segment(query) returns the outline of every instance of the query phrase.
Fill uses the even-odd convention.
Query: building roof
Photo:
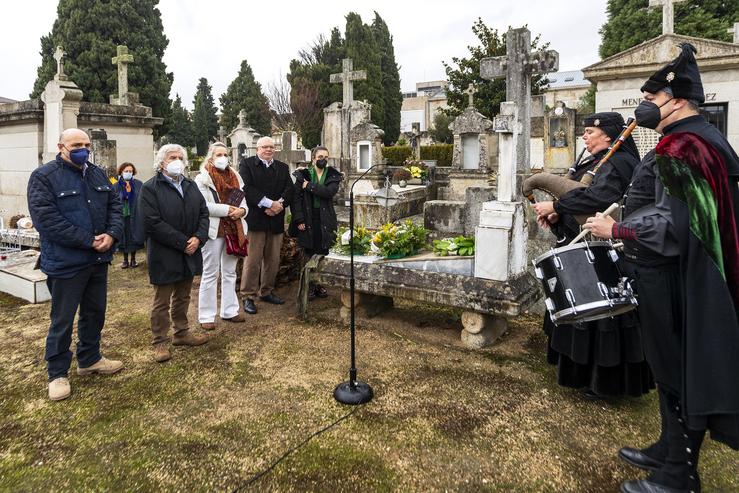
[[[0,96],[0,104],[11,103],[18,102],[15,100],[11,99]]]
[[[546,77],[548,82],[544,89],[549,90],[554,90],[579,87],[586,87],[591,85],[589,81],[585,79],[584,73],[580,70],[575,70],[573,71],[564,71],[548,74]]]
[[[696,56],[701,72],[727,69],[739,67],[739,44],[673,34],[663,34],[614,55],[583,69],[588,79],[594,83],[604,80],[621,79],[632,77],[644,77],[650,75],[678,55],[680,42],[688,42],[694,45],[698,52]]]

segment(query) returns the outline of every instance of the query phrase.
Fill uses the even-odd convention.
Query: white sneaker
[[[60,377],[49,382],[48,387],[48,391],[49,399],[53,401],[57,401],[62,400],[68,398],[71,394],[71,389],[68,377]]]

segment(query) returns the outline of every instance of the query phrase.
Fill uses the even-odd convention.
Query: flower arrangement
[[[454,238],[445,238],[433,241],[433,247],[434,253],[438,256],[452,256],[456,255],[463,256],[470,256],[475,254],[475,240],[474,236],[464,237],[466,236],[459,236]]]
[[[354,233],[352,247],[350,247],[350,235],[349,228],[345,227],[340,227],[337,232],[337,239],[331,250],[342,255],[350,255],[353,249],[354,255],[365,255],[370,252],[372,237],[372,233],[366,228],[360,226],[354,228]]]
[[[424,180],[428,177],[428,169],[426,164],[422,161],[407,159],[404,163],[405,168],[410,172],[412,178]]]
[[[407,220],[400,225],[390,223],[383,225],[380,230],[376,232],[372,240],[373,245],[378,251],[380,255],[386,258],[395,259],[405,257],[416,253],[425,246],[427,233],[426,229],[422,226],[415,225],[411,220]]]
[[[405,168],[399,168],[393,171],[393,178],[399,181],[405,180],[405,181],[409,180],[412,176],[412,175],[411,171]]]

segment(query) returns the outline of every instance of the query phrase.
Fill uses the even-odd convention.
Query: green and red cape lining
[[[668,135],[661,139],[656,148],[656,158],[660,176],[668,194],[686,203],[689,211],[689,229],[699,240],[726,282],[732,295],[735,306],[739,307],[739,237],[737,230],[726,165],[720,154],[706,141],[695,133],[683,132]]]

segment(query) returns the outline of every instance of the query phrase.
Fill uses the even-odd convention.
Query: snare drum
[[[618,265],[619,256],[610,241],[589,241],[554,249],[534,260],[535,275],[542,283],[546,297],[545,304],[553,322],[559,324],[589,321],[616,316],[636,308],[637,302],[628,279],[622,275]]]

